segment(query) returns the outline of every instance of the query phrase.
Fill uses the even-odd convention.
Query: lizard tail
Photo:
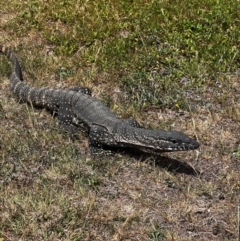
[[[11,50],[11,49],[3,45],[0,45],[0,53],[4,54],[12,63],[13,64],[13,68],[12,73],[13,71],[16,75],[16,77],[20,80],[18,81],[23,81],[23,77],[20,65],[18,60],[16,56]]]

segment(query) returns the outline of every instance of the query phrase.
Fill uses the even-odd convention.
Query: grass
[[[11,47],[18,55],[24,74],[24,80],[34,86],[48,86],[62,88],[85,86],[91,88],[95,96],[109,106],[113,112],[124,118],[133,117],[144,126],[150,128],[179,130],[197,138],[201,145],[198,151],[170,153],[163,153],[161,157],[151,156],[144,157],[122,153],[100,159],[89,157],[87,138],[81,135],[78,141],[72,142],[68,134],[60,131],[55,120],[44,110],[38,110],[15,99],[9,88],[9,75],[11,68],[5,57],[0,57],[0,73],[1,77],[0,94],[0,240],[180,240],[239,240],[239,200],[240,186],[239,177],[240,89],[239,78],[240,48],[239,1],[200,0],[182,1],[129,0],[121,1],[72,1],[68,0],[52,1],[14,1],[1,3],[0,18],[0,43]]]

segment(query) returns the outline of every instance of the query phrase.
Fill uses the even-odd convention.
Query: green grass
[[[179,130],[196,137],[201,144],[200,152],[167,153],[162,158],[152,157],[147,158],[133,157],[123,153],[100,159],[94,159],[88,155],[87,137],[81,135],[78,141],[72,142],[67,133],[62,133],[49,113],[19,102],[14,98],[9,88],[9,75],[11,68],[5,57],[0,57],[0,73],[1,77],[0,96],[0,240],[174,240],[237,240],[237,208],[239,204],[239,156],[240,86],[239,82],[240,46],[239,1],[194,1],[141,0],[107,1],[63,0],[57,1],[14,1],[1,3],[0,26],[0,44],[5,44],[13,49],[19,58],[26,82],[34,86],[48,86],[62,88],[77,86],[86,86],[92,89],[94,95],[110,107],[112,111],[124,118],[135,117],[144,127]],[[191,169],[188,163],[202,174],[196,176],[188,175],[187,170]]]

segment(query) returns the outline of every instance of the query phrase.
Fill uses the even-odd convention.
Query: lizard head
[[[158,137],[155,144],[157,147],[155,148],[160,150],[162,149],[168,151],[181,151],[192,150],[196,149],[200,146],[198,142],[184,134],[184,133],[176,131],[170,131],[162,132],[161,130],[159,134],[157,130],[156,133]]]
[[[184,151],[197,149],[200,145],[197,141],[189,137],[183,133],[178,131],[173,131],[153,130],[143,129],[137,128],[137,132],[135,128],[134,135],[130,135],[134,138],[132,138],[132,142],[133,146],[138,147],[143,150],[146,151],[156,152],[171,151]]]

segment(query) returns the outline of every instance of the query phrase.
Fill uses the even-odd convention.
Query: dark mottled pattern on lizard
[[[0,53],[6,55],[13,64],[12,73],[10,79],[10,86],[13,91],[21,100],[32,104],[33,106],[44,107],[57,114],[57,117],[61,126],[73,135],[83,126],[88,129],[90,152],[94,154],[108,153],[105,147],[130,147],[149,152],[174,151],[192,150],[198,148],[199,144],[195,140],[190,138],[182,132],[175,131],[153,130],[141,128],[135,120],[123,120],[116,117],[108,108],[95,98],[91,96],[91,92],[88,88],[77,87],[70,89],[34,88],[23,82],[23,75],[16,55],[7,47],[0,45]]]

